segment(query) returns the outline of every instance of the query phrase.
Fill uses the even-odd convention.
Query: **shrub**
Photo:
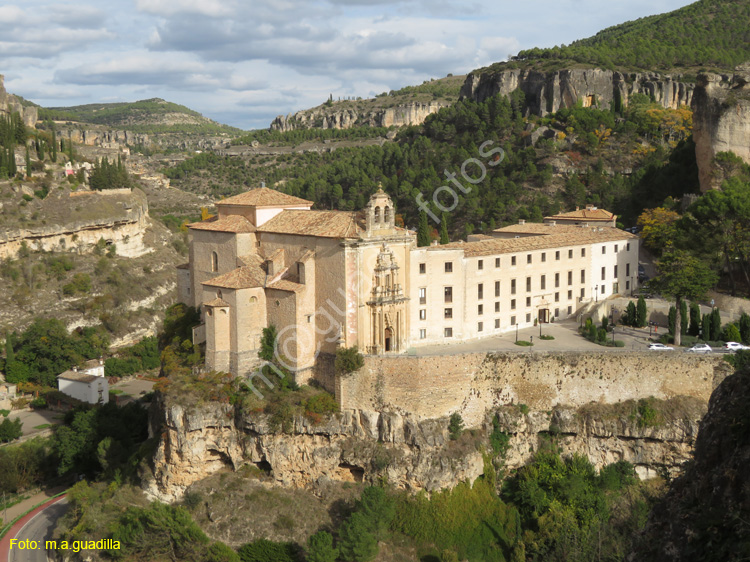
[[[328,415],[338,412],[339,408],[338,404],[333,396],[326,392],[323,392],[312,397],[307,400],[304,405],[306,412],[317,414]]]
[[[510,446],[510,435],[502,430],[501,431],[499,420],[495,417],[493,417],[492,422],[493,426],[493,430],[490,435],[490,444],[493,451],[496,456],[504,457],[505,454]]]
[[[18,439],[22,434],[22,423],[19,418],[12,420],[6,417],[0,424],[0,442],[5,443]]]
[[[339,348],[336,353],[335,364],[335,369],[337,374],[344,375],[350,374],[360,369],[364,366],[364,358],[361,353],[359,353],[357,346],[355,346],[348,348]]]
[[[461,416],[457,413],[453,413],[450,418],[448,429],[450,440],[457,440],[460,436],[463,431],[463,421]]]
[[[333,546],[333,539],[330,533],[325,531],[321,531],[309,536],[308,543],[307,562],[335,562],[339,554],[339,550]]]
[[[279,543],[264,539],[260,539],[242,546],[238,551],[239,558],[243,562],[299,562],[298,550],[293,543]]]

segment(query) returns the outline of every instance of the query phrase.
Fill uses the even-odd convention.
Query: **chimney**
[[[576,209],[574,210],[579,211],[579,206],[576,206]]]
[[[550,226],[556,226],[556,221],[553,220],[546,223]]]
[[[265,182],[263,181],[261,181],[260,186],[261,188],[265,188],[266,186]]]
[[[77,366],[73,366],[72,368],[73,372],[78,372],[78,368]]]
[[[519,219],[518,223],[519,225],[523,225],[525,224],[525,220],[523,219]]]

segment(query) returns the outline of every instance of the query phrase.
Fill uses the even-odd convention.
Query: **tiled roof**
[[[248,233],[255,232],[256,228],[244,217],[240,215],[232,215],[222,218],[214,217],[200,222],[188,224],[188,227],[195,230],[201,230],[216,231],[236,233]]]
[[[83,363],[82,368],[89,369],[96,368],[104,365],[98,360],[96,359],[90,359]]]
[[[189,266],[190,266],[189,262],[187,263],[176,266],[177,269],[182,269],[189,270]]]
[[[83,372],[79,371],[68,370],[57,376],[58,379],[61,379],[79,382],[89,383],[98,379],[104,378],[94,375],[90,375]]]
[[[611,221],[617,217],[612,213],[603,209],[596,208],[592,209],[588,208],[564,213],[560,213],[553,216],[545,217],[545,220],[576,220],[574,219],[592,221]]]
[[[229,307],[229,303],[220,298],[216,298],[212,300],[204,303],[203,302],[204,306],[213,307]]]
[[[358,238],[364,230],[364,217],[360,213],[344,211],[323,210],[319,211],[303,210],[285,210],[261,226],[258,230],[262,232],[291,234],[332,238]]]
[[[268,288],[291,292],[300,292],[304,290],[304,285],[287,280],[281,279],[268,286]]]
[[[267,206],[312,206],[313,202],[289,195],[273,189],[263,187],[250,190],[250,191],[216,202],[217,205]]]
[[[266,272],[258,266],[243,266],[209,280],[202,283],[202,285],[206,286],[231,289],[240,289],[256,287],[263,287],[266,280]]]
[[[463,249],[466,257],[480,256],[576,246],[622,240],[630,240],[638,237],[631,234],[615,228],[584,228],[575,226],[549,225],[535,224],[531,225],[517,225],[496,230],[502,232],[536,233],[541,235],[516,238],[500,238],[462,243],[458,242],[439,246],[429,246],[428,250],[453,249]],[[540,229],[545,229],[543,236]]]

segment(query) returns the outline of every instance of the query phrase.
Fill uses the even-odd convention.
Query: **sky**
[[[100,102],[134,101],[158,97],[187,106],[214,120],[243,129],[267,128],[275,116],[319,105],[331,95],[335,97],[365,97],[452,74],[457,75],[503,60],[522,49],[566,44],[618,23],[673,10],[690,3],[685,0],[631,0],[615,3],[602,0],[500,0],[480,2],[469,0],[90,0],[64,2],[29,0],[0,0],[0,74],[4,74],[6,90],[49,108]]]

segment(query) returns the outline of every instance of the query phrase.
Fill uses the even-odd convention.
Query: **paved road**
[[[9,417],[12,421],[17,418],[22,420],[22,430],[24,436],[44,431],[44,428],[37,430],[37,426],[60,424],[64,417],[64,413],[47,410],[25,410],[23,411],[10,412]]]
[[[31,550],[23,550],[16,548],[12,548],[9,552],[8,562],[48,562],[48,559],[45,547],[46,541],[52,539],[52,535],[58,519],[64,515],[68,508],[67,502],[67,498],[63,497],[59,501],[48,506],[37,514],[23,526],[14,538],[21,540],[26,539],[39,542],[39,548]]]

